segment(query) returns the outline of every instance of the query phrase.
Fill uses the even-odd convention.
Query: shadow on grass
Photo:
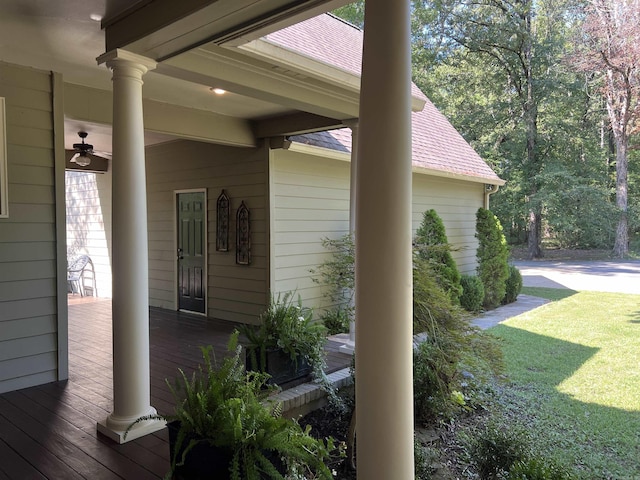
[[[578,293],[577,291],[570,289],[565,288],[543,287],[532,287],[526,286],[522,288],[521,293],[553,301],[563,300],[561,299],[567,298]]]
[[[636,318],[632,318],[630,321],[629,319],[629,323],[636,324],[640,324],[640,311],[636,311],[631,314]]]
[[[501,324],[488,331],[504,340],[503,348],[507,375],[511,381],[506,388],[503,400],[510,410],[518,412],[516,417],[511,416],[509,421],[521,422],[530,433],[535,446],[561,463],[576,469],[584,479],[603,478],[614,478],[618,479],[635,478],[640,469],[640,411],[627,410],[579,400],[575,395],[560,391],[561,385],[583,367],[600,349],[537,334]],[[599,388],[591,383],[587,388]]]

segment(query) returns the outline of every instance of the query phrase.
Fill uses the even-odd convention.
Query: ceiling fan
[[[85,139],[88,135],[88,133],[84,131],[79,131],[78,135],[81,139],[81,143],[77,143],[73,144],[73,152],[75,152],[69,161],[81,167],[86,167],[90,165],[93,157],[100,158],[106,158],[95,154],[93,148],[93,144],[85,143]]]

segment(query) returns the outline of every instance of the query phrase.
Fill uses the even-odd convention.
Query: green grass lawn
[[[492,333],[502,338],[507,375],[512,383],[505,390],[502,406],[512,419],[519,419],[532,437],[537,449],[564,464],[574,466],[584,479],[640,479],[640,295],[566,291],[546,293],[545,297],[556,300],[535,310],[513,318],[491,329]]]

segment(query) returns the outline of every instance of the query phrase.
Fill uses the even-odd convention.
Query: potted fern
[[[327,330],[320,322],[314,322],[312,309],[303,307],[299,295],[296,303],[292,292],[288,292],[283,295],[272,296],[267,310],[260,316],[259,326],[245,325],[239,328],[246,338],[246,361],[248,369],[270,374],[269,383],[281,384],[305,377],[312,373],[316,380],[323,378],[326,365],[324,354]]]
[[[304,470],[315,472],[318,478],[332,479],[331,473],[324,462],[334,449],[333,439],[317,440],[309,435],[310,427],[303,429],[297,422],[280,417],[281,407],[268,399],[271,389],[264,388],[268,375],[258,372],[246,371],[240,358],[241,349],[238,343],[238,332],[234,332],[228,345],[234,355],[227,358],[218,366],[211,346],[202,347],[203,362],[190,378],[181,369],[174,385],[168,384],[176,400],[175,414],[166,416],[141,417],[137,422],[160,418],[167,421],[170,435],[170,452],[171,468],[165,479],[229,478],[233,480],[248,479],[283,479],[292,472]]]

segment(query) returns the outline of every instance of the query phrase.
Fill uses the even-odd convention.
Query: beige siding
[[[272,207],[272,283],[274,292],[296,291],[302,298],[305,305],[321,309],[329,305],[323,295],[323,288],[313,281],[310,271],[331,256],[321,245],[322,238],[336,239],[347,233],[349,226],[349,184],[350,166],[348,162],[320,158],[297,152],[274,150],[271,154],[270,192]],[[454,256],[462,273],[473,273],[475,269],[475,213],[483,204],[483,184],[427,176],[419,173],[413,173],[413,232],[419,227],[424,211],[434,208],[443,219],[449,240],[456,249]]]
[[[57,339],[57,279],[55,183],[55,156],[54,152],[51,75],[46,72],[0,63],[0,96],[6,97],[6,120],[9,197],[9,218],[0,219],[0,392],[8,391],[56,380],[58,376]]]
[[[266,149],[235,148],[189,141],[178,141],[147,148],[147,179],[149,235],[150,305],[171,309],[176,309],[176,239],[175,190],[206,189],[208,204],[208,239],[207,314],[212,317],[241,322],[255,323],[266,306],[268,298],[269,265],[268,248],[267,174],[268,154]],[[236,265],[235,237],[235,213],[243,200],[250,211],[251,245],[252,260],[250,265]],[[229,252],[216,252],[216,202],[223,188],[230,199]]]
[[[477,209],[484,206],[484,184],[436,177],[413,173],[413,207],[412,226],[414,233],[421,223],[424,212],[433,208],[442,219],[445,226],[448,239],[454,248],[452,254],[461,273],[470,274],[475,274],[477,242],[475,238],[475,221]]]
[[[103,174],[75,171],[66,171],[66,214],[67,254],[69,258],[79,255],[88,255],[93,262],[96,275],[96,288],[98,297],[111,297],[112,291],[111,266],[111,171],[109,167],[109,171]]]
[[[274,293],[295,291],[302,299],[304,305],[320,309],[329,305],[323,296],[324,288],[314,282],[310,271],[331,257],[321,243],[323,238],[337,239],[349,232],[349,202],[350,194],[349,175],[350,163],[338,160],[331,160],[283,150],[273,150],[272,154],[270,182],[272,209],[272,280]]]

